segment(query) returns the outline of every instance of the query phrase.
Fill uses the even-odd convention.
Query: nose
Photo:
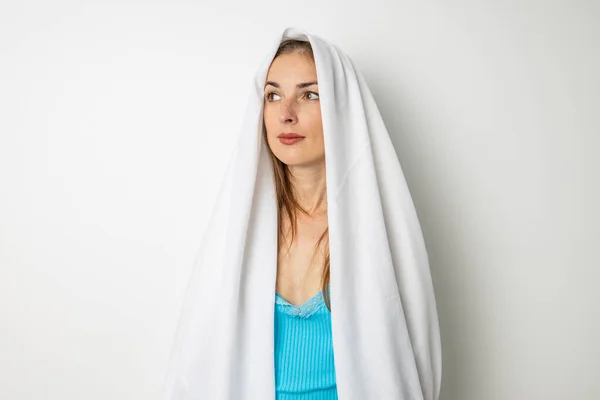
[[[293,105],[291,101],[281,101],[279,116],[279,122],[285,124],[293,124],[297,122],[297,115]]]

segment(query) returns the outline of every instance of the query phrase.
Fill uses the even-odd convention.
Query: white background
[[[365,75],[392,136],[422,224],[430,258],[440,317],[444,359],[442,400],[596,400],[600,398],[599,266],[600,100],[600,4],[593,1],[391,1],[248,1],[42,2],[2,0],[0,14],[0,399],[123,400],[158,399],[185,285],[222,174],[241,121],[254,72],[277,36],[289,25],[300,26],[342,47]]]

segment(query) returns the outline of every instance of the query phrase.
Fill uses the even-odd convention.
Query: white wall
[[[185,284],[228,155],[241,120],[252,75],[275,36],[288,25],[299,25],[337,44],[353,58],[369,82],[394,141],[421,219],[431,261],[443,335],[444,369],[442,400],[600,399],[600,355],[598,314],[600,169],[598,108],[600,104],[599,4],[593,1],[448,1],[422,2],[382,0],[281,2],[272,0],[227,2],[160,1],[130,2],[5,1],[0,8],[0,399],[113,400],[158,399]]]

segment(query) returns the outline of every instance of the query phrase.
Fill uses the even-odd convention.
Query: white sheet
[[[332,330],[339,400],[438,400],[441,379],[441,354],[438,321],[427,254],[414,206],[399,162],[377,107],[365,82],[348,57],[336,47],[323,39],[297,28],[288,28],[279,36],[255,77],[255,90],[251,93],[244,122],[207,231],[203,239],[189,284],[173,349],[164,398],[170,400],[274,400],[274,309],[277,251],[276,200],[269,160],[261,133],[264,84],[268,68],[281,40],[292,38],[310,41],[315,56],[323,124],[327,170],[327,189],[331,270]]]

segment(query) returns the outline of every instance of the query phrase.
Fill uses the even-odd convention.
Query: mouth
[[[291,145],[296,143],[304,139],[304,137],[295,133],[281,133],[278,137],[281,143],[287,145]]]

